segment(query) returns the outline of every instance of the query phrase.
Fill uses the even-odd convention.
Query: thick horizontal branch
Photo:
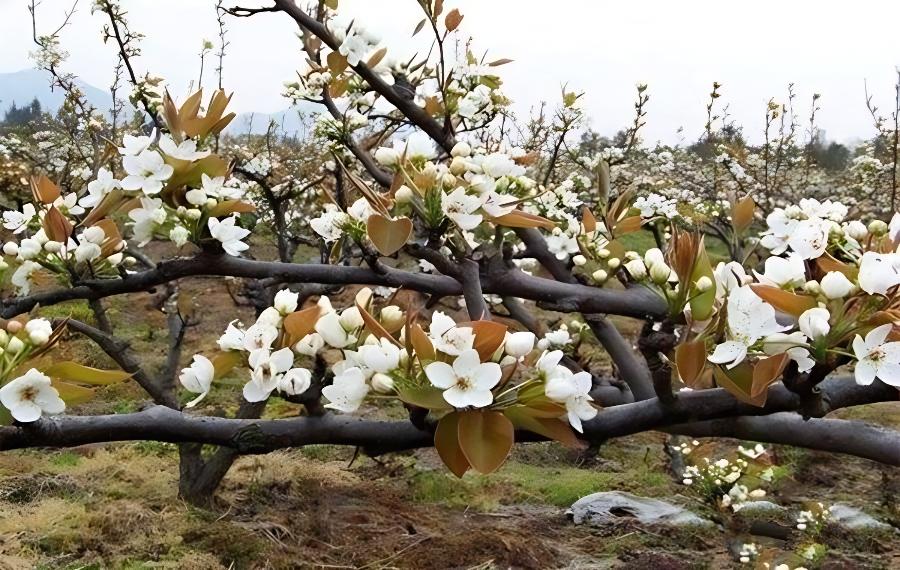
[[[463,294],[462,285],[452,277],[399,270],[382,266],[377,271],[366,267],[319,264],[298,264],[250,260],[221,254],[201,253],[193,257],[162,261],[154,268],[113,279],[87,281],[71,287],[36,293],[27,297],[3,299],[0,317],[10,318],[30,311],[39,305],[45,306],[67,301],[83,299],[89,300],[148,290],[165,283],[182,278],[196,276],[225,276],[273,280],[284,283],[311,283],[327,285],[361,284],[400,287],[438,296],[457,296]],[[572,311],[600,312],[641,318],[663,314],[666,308],[661,300],[648,289],[638,287],[624,291],[603,289],[577,284],[564,283],[532,276],[513,269],[500,273],[481,276],[483,293],[517,297],[543,302],[553,302]]]
[[[64,416],[43,419],[35,423],[0,428],[0,450],[34,447],[66,447],[101,442],[133,440],[152,440],[176,443],[191,442],[226,446],[244,453],[261,453],[280,448],[317,444],[353,445],[377,453],[432,446],[432,433],[420,430],[408,422],[367,420],[351,416],[335,415],[272,420],[236,419],[193,416],[158,405],[138,413],[87,417]],[[754,415],[765,415],[798,409],[801,405],[800,398],[780,385],[771,389],[766,406],[755,407],[740,403],[723,389],[716,389],[684,393],[673,403],[663,404],[656,398],[602,409],[595,419],[585,422],[585,439],[596,444],[612,438],[650,430],[667,428],[679,424]],[[852,405],[897,400],[897,390],[879,382],[871,386],[858,386],[844,378],[834,378],[821,384],[832,409]],[[527,432],[516,435],[520,441],[533,441],[537,437]],[[772,439],[784,434],[772,433]],[[733,426],[727,434],[735,433]]]
[[[695,437],[731,437],[745,440],[788,445],[829,452],[848,454],[900,467],[900,431],[857,421],[813,418],[806,420],[794,413],[777,413],[768,416],[727,418],[673,426],[665,431]]]

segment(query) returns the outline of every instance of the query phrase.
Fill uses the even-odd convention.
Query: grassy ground
[[[551,443],[520,446],[504,467],[491,476],[469,474],[458,480],[444,470],[432,449],[376,458],[356,457],[352,448],[317,446],[241,458],[227,476],[213,509],[197,509],[176,500],[177,452],[172,445],[148,442],[85,446],[70,450],[27,450],[0,454],[0,570],[26,568],[102,569],[423,568],[732,568],[724,532],[687,530],[674,532],[640,529],[628,523],[602,530],[573,526],[564,510],[580,497],[596,491],[619,490],[671,500],[703,513],[706,508],[674,477],[664,450],[666,435],[650,433],[612,441],[589,453],[577,453]],[[900,522],[884,483],[900,476],[866,461],[777,447],[773,454],[783,476],[771,493],[783,504],[798,504],[808,500],[851,502],[886,520]],[[195,279],[184,283],[182,294],[194,299],[200,322],[188,332],[183,359],[209,348],[231,318],[253,319],[250,308],[234,306],[220,279]],[[109,310],[119,332],[152,368],[163,360],[166,345],[164,316],[153,308],[149,294],[110,301]],[[827,568],[900,568],[899,547],[878,537],[832,537]],[[78,414],[121,413],[137,410],[146,399],[133,382],[99,389],[96,399],[75,409]],[[108,358],[90,343],[72,335],[60,356],[97,366],[109,365]],[[900,407],[895,403],[848,410],[843,416],[900,426]],[[206,413],[227,413],[236,407],[238,383],[217,387],[200,409]],[[70,303],[46,309],[41,314],[92,320],[84,303]],[[297,415],[299,407],[276,400],[266,409],[268,418]],[[594,369],[609,366],[602,351],[587,348]],[[635,332],[633,320],[617,319],[624,331]],[[393,416],[397,411],[368,409],[366,413]],[[556,325],[557,317],[541,313],[541,321]],[[721,450],[732,449],[737,442],[721,441]]]

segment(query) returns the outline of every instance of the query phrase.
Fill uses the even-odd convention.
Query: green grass
[[[73,467],[77,465],[81,462],[82,456],[79,455],[70,451],[64,451],[53,455],[52,455],[49,460],[52,465],[63,468],[68,467]]]
[[[664,473],[642,466],[629,467],[621,471],[601,471],[572,466],[552,467],[533,465],[510,461],[496,473],[489,475],[470,473],[459,479],[443,470],[425,471],[411,477],[411,487],[413,499],[425,503],[438,503],[454,507],[468,507],[484,510],[494,508],[499,504],[525,503],[567,507],[580,498],[591,493],[609,490],[622,490],[644,495],[653,495],[665,491],[671,479]]]
[[[49,319],[60,318],[70,318],[91,324],[94,320],[93,312],[86,301],[79,300],[77,301],[69,301],[60,303],[55,305],[43,306],[39,309],[39,316]]]
[[[635,251],[643,255],[647,250],[657,246],[652,233],[646,229],[621,236],[619,239],[626,249]],[[728,250],[725,244],[721,240],[707,234],[705,239],[706,249],[712,263],[715,264],[719,261],[727,260],[729,256]]]

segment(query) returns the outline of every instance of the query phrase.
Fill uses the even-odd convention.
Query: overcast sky
[[[845,141],[872,135],[872,123],[864,104],[864,80],[878,105],[887,112],[892,104],[895,66],[900,63],[900,47],[896,31],[900,16],[900,2],[890,0],[820,1],[792,0],[646,0],[642,1],[560,0],[445,0],[447,7],[458,7],[465,16],[461,30],[474,38],[476,51],[487,49],[493,58],[508,57],[516,61],[501,68],[507,94],[513,98],[520,113],[542,100],[557,101],[561,84],[586,92],[585,105],[594,128],[610,135],[630,122],[635,83],[648,82],[651,96],[645,136],[651,141],[676,142],[678,127],[685,127],[684,138],[693,139],[703,130],[705,101],[713,80],[723,83],[722,95],[733,116],[753,139],[762,128],[765,104],[771,96],[783,101],[789,81],[795,83],[801,117],[807,114],[812,93],[821,93],[819,123],[833,140]],[[292,77],[302,61],[293,21],[283,14],[263,14],[247,19],[229,19],[225,83],[234,92],[233,107],[238,111],[277,112],[288,105],[280,95],[283,81]],[[179,97],[197,73],[200,38],[216,39],[214,0],[122,0],[134,30],[146,34],[143,57],[135,61],[137,67],[165,77]],[[66,68],[97,87],[108,87],[116,52],[100,42],[101,14],[90,15],[90,0],[81,0],[76,16],[62,34],[63,46],[72,54]],[[421,16],[415,0],[340,0],[340,8],[380,34],[395,56],[407,56],[423,46],[408,37]],[[0,0],[0,73],[31,67],[28,54],[32,49],[28,0]],[[44,0],[38,7],[39,32],[57,27],[72,0]],[[262,5],[252,0],[244,5]]]

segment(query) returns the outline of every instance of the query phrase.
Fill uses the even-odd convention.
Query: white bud
[[[60,252],[62,248],[62,243],[57,241],[53,241],[51,240],[44,244],[43,249],[49,253],[55,254]]]
[[[505,343],[505,352],[510,355],[517,358],[523,357],[533,350],[536,338],[533,333],[526,331],[524,332],[517,332],[508,334]]]
[[[820,284],[821,292],[829,299],[837,299],[845,297],[853,290],[854,285],[843,273],[836,271],[830,271],[822,279]]]
[[[695,282],[695,287],[700,293],[705,292],[711,289],[714,285],[712,280],[707,276],[702,276]]]
[[[610,258],[607,262],[607,267],[608,265],[609,269],[614,270],[618,268],[621,264],[621,262],[619,258]]]
[[[380,313],[380,320],[386,329],[390,331],[398,329],[405,321],[405,316],[402,310],[397,305],[391,305],[383,308]]]
[[[342,328],[347,331],[350,331],[358,329],[365,325],[360,312],[356,307],[349,307],[340,314],[339,321]]]
[[[15,242],[9,241],[11,242],[6,242],[3,246],[3,250],[4,254],[11,256],[16,256],[18,253],[18,246]]]
[[[468,161],[464,158],[460,157],[456,157],[452,159],[449,168],[450,172],[455,175],[460,175],[464,173],[468,170]]]
[[[651,248],[645,252],[644,260],[648,268],[652,268],[655,264],[666,265],[665,258],[662,252],[659,248]]]
[[[597,251],[597,256],[601,259],[605,259],[609,257],[611,253],[608,249],[602,248]]]
[[[394,149],[390,147],[379,147],[375,152],[375,157],[376,161],[385,166],[391,166],[396,164],[400,158],[400,154]]]
[[[633,259],[627,262],[624,267],[635,281],[639,281],[647,277],[647,270],[643,262],[639,259]]]
[[[600,269],[597,270],[592,273],[592,278],[596,281],[600,283],[604,282],[608,279],[608,275],[607,271]]]
[[[402,185],[402,186],[398,188],[395,194],[395,200],[398,204],[402,204],[407,203],[412,201],[414,197],[413,191],[406,185]]]
[[[202,214],[200,210],[195,208],[186,210],[185,215],[188,219],[194,220],[198,220]]]
[[[587,260],[585,256],[578,254],[580,255],[575,255],[573,258],[573,262],[575,266],[582,266],[586,264]]]
[[[386,394],[394,393],[394,380],[389,376],[382,373],[375,373],[371,380],[372,389],[379,393]]]
[[[12,337],[6,347],[6,352],[9,354],[17,354],[23,350],[25,345],[23,341],[17,337]]]
[[[451,150],[451,156],[456,157],[466,157],[470,156],[471,152],[471,147],[467,142],[461,141],[457,142]]]
[[[661,285],[667,282],[671,273],[671,269],[664,263],[656,262],[649,266],[649,274],[652,281],[658,285]]]
[[[84,240],[98,245],[102,244],[106,237],[105,232],[102,227],[98,226],[92,226],[86,229],[85,229],[82,235]]]
[[[868,231],[865,225],[859,220],[854,220],[847,223],[845,227],[846,234],[855,240],[860,241],[866,238],[868,234]]]
[[[813,295],[818,294],[821,290],[820,286],[818,282],[814,280],[809,280],[803,285],[803,289],[806,293],[813,294]]]

